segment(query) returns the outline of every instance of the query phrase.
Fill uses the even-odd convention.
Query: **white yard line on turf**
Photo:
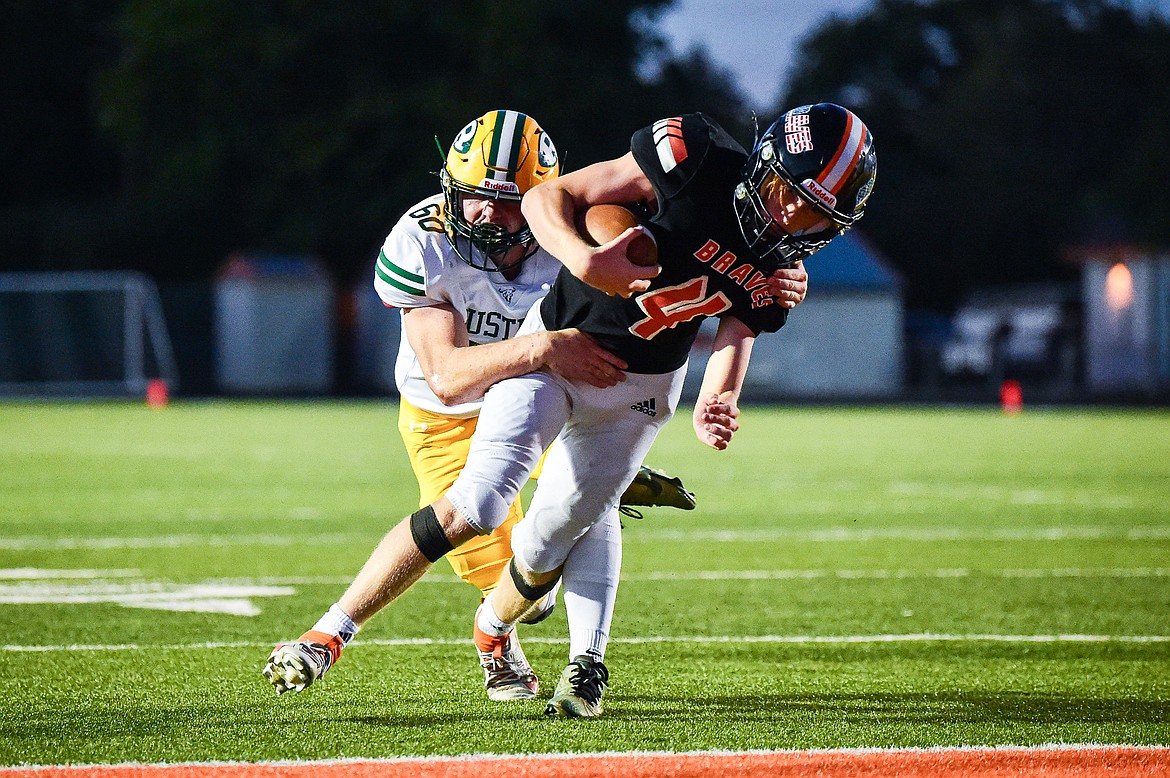
[[[1044,579],[1049,578],[1114,578],[1129,579],[1170,577],[1170,567],[1135,567],[1129,568],[981,569],[949,568],[916,570],[910,569],[836,569],[718,570],[696,571],[662,571],[628,572],[621,575],[621,581],[680,581],[767,580],[842,579],[847,580],[922,579],[945,579],[975,577]],[[210,579],[202,583],[234,584],[244,586],[348,585],[352,581],[352,577],[275,577]],[[462,583],[458,576],[431,573],[421,579],[419,583]]]
[[[688,529],[656,529],[642,525],[627,531],[623,540],[628,543],[675,541],[716,542],[760,542],[786,540],[830,543],[899,540],[918,542],[959,541],[1059,541],[1112,539],[1127,541],[1170,540],[1170,525],[1141,525],[1125,528],[1103,526],[982,529],[890,527],[875,529],[832,528],[810,530],[778,528],[724,530]],[[173,548],[191,546],[225,547],[230,546],[278,546],[301,545],[305,547],[370,543],[370,535],[340,533],[309,536],[292,533],[285,535],[169,535],[146,537],[115,537],[65,538],[38,536],[16,536],[0,537],[0,550],[20,551],[35,550],[86,550]]]
[[[343,534],[305,535],[291,533],[286,535],[264,535],[242,536],[218,535],[166,535],[146,537],[114,537],[65,538],[40,536],[0,537],[0,550],[74,550],[145,549],[196,546],[223,547],[228,546],[288,546],[295,545],[310,548],[323,545],[368,544],[373,536],[362,534]]]
[[[211,578],[192,582],[167,582],[150,579],[138,570],[62,569],[17,568],[0,570],[0,582],[11,581],[15,583],[0,583],[0,604],[25,602],[29,595],[81,597],[100,594],[134,594],[172,592],[175,587],[240,587],[347,586],[353,578],[345,576],[280,576]],[[625,581],[816,580],[837,578],[848,580],[988,578],[1027,579],[1065,578],[1111,578],[1130,579],[1170,577],[1170,567],[1135,567],[1131,568],[1020,568],[994,569],[947,568],[925,569],[812,569],[664,571],[626,572],[620,577]],[[227,589],[214,593],[218,596],[288,596],[295,592],[267,590],[256,592]],[[463,580],[452,574],[432,572],[420,579],[420,583],[441,584],[458,584]],[[139,582],[127,583],[125,579],[143,579]],[[85,585],[75,582],[87,579]]]
[[[139,570],[129,569],[53,569],[30,568],[0,569],[0,580],[30,580],[53,579],[95,579],[138,578],[143,576]]]
[[[696,643],[723,644],[864,644],[868,643],[981,642],[1038,644],[1047,643],[1098,643],[1153,644],[1170,643],[1170,635],[1097,635],[1075,634],[1029,635],[918,633],[907,634],[851,635],[832,636],[828,635],[664,636],[611,638],[609,644]],[[272,643],[249,641],[154,645],[145,644],[0,645],[0,652],[87,652],[156,650],[195,650],[270,647]],[[400,639],[357,639],[350,645],[410,647],[415,646],[461,646],[467,644],[468,638],[404,638]],[[523,642],[537,644],[564,644],[565,638],[525,637]]]
[[[1097,526],[984,529],[890,527],[878,529],[833,528],[817,530],[801,530],[780,528],[725,530],[691,530],[638,528],[623,535],[625,543],[675,541],[730,542],[759,542],[787,540],[832,543],[837,542],[863,542],[897,540],[928,542],[953,541],[1055,541],[1115,539],[1129,541],[1163,540],[1170,539],[1170,526],[1144,525],[1125,528]]]

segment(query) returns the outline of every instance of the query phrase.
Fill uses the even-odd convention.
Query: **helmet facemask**
[[[808,197],[784,175],[781,168],[774,163],[755,166],[747,180],[737,185],[734,195],[734,203],[742,233],[749,247],[759,259],[773,267],[788,267],[818,251],[847,229],[849,225],[839,223],[818,203]],[[784,185],[817,213],[830,219],[832,226],[813,232],[789,233],[768,207],[771,192]]]
[[[444,189],[446,233],[449,243],[460,258],[472,267],[485,272],[503,272],[517,267],[534,254],[538,247],[530,228],[526,226],[515,232],[510,232],[498,225],[488,223],[472,224],[464,217],[463,204],[464,196],[468,194],[487,197],[484,193],[451,178],[444,169],[440,174]],[[524,251],[507,262],[509,253],[515,246],[524,246]],[[519,199],[496,193],[498,199]]]

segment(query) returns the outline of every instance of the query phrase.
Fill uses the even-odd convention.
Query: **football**
[[[637,226],[639,222],[634,213],[623,206],[610,204],[602,204],[589,207],[584,213],[578,230],[587,241],[596,246],[609,242],[631,227]],[[627,257],[632,264],[643,266],[657,265],[657,245],[647,230],[627,245]]]

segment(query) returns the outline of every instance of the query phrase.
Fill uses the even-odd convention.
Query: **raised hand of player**
[[[713,392],[699,397],[694,410],[693,425],[698,440],[706,445],[721,451],[726,449],[739,426],[737,419],[740,411],[734,402],[733,392],[728,391],[719,396]]]
[[[644,236],[644,227],[630,227],[612,240],[599,246],[593,250],[578,276],[582,281],[612,296],[629,297],[647,290],[651,280],[662,272],[659,265],[635,265],[626,255],[630,243]]]
[[[779,268],[770,275],[767,280],[770,293],[781,307],[791,309],[803,301],[807,293],[808,287],[808,275],[802,262],[798,261],[790,267]]]
[[[575,328],[542,333],[545,338],[544,354],[535,361],[555,373],[572,381],[582,382],[600,388],[607,388],[625,380],[626,362],[603,348],[590,336]]]

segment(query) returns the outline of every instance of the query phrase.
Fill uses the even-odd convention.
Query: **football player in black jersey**
[[[521,206],[539,243],[565,266],[539,308],[541,326],[550,329],[578,327],[629,364],[626,381],[602,392],[513,381],[497,385],[484,406],[524,403],[564,424],[555,461],[550,457],[528,514],[514,529],[512,569],[480,609],[479,629],[504,635],[542,590],[563,576],[572,657],[545,712],[553,715],[598,716],[609,673],[602,661],[612,604],[570,597],[581,581],[597,576],[598,560],[577,558],[575,539],[604,525],[604,511],[648,449],[659,426],[674,413],[690,348],[703,318],[718,317],[719,324],[692,421],[697,439],[716,450],[725,450],[738,428],[738,399],[755,337],[783,327],[789,310],[776,303],[774,270],[812,255],[862,217],[876,177],[876,156],[870,131],[857,115],[836,104],[822,103],[789,110],[756,141],[750,155],[708,116],[693,114],[661,120],[633,134],[630,153],[533,187]],[[650,214],[646,227],[635,227],[596,248],[577,233],[578,216],[590,206],[605,203],[626,204]],[[624,252],[640,229],[649,229],[658,246],[658,268],[633,267]],[[506,448],[516,432],[500,428],[497,441],[486,435],[479,445]],[[558,496],[574,494],[569,505]]]

